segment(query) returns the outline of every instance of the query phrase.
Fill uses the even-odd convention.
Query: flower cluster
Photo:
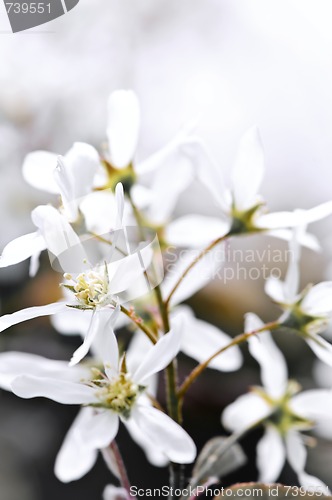
[[[170,143],[141,163],[135,160],[140,121],[140,107],[134,92],[121,90],[111,94],[108,104],[107,142],[101,153],[88,144],[76,143],[64,157],[44,151],[32,152],[24,159],[23,172],[25,180],[34,187],[49,192],[54,204],[35,207],[31,215],[36,231],[11,241],[2,252],[0,267],[8,267],[30,258],[30,277],[38,273],[40,253],[47,250],[52,267],[58,272],[62,299],[52,304],[32,307],[0,317],[0,331],[40,316],[52,316],[52,325],[62,334],[80,334],[83,340],[68,363],[16,352],[0,353],[0,386],[22,398],[45,397],[62,404],[81,406],[80,410],[56,458],[55,473],[64,482],[79,479],[92,468],[100,451],[113,474],[121,482],[121,489],[110,485],[105,489],[105,498],[129,498],[129,481],[115,440],[120,422],[125,425],[133,439],[143,448],[149,461],[156,466],[170,464],[172,487],[182,483],[178,465],[195,462],[196,444],[182,426],[182,403],[188,388],[207,367],[222,372],[238,370],[242,364],[241,343],[248,342],[249,352],[260,365],[263,387],[255,387],[224,409],[222,420],[224,427],[233,432],[232,443],[255,426],[263,426],[265,432],[257,447],[257,463],[261,481],[277,481],[286,458],[304,487],[321,486],[321,481],[305,472],[306,454],[304,432],[310,431],[321,423],[332,422],[332,391],[325,389],[302,391],[298,382],[289,381],[284,357],[272,338],[270,331],[295,331],[324,363],[332,366],[332,346],[321,336],[332,314],[332,282],[324,282],[298,292],[301,244],[317,249],[316,237],[306,232],[306,226],[332,214],[332,201],[307,210],[268,213],[259,191],[264,172],[264,157],[258,130],[252,127],[241,139],[229,187],[203,141],[188,127],[180,131]],[[284,283],[272,275],[266,282],[266,292],[284,311],[278,320],[265,324],[252,313],[247,314],[244,333],[232,338],[215,326],[197,318],[185,301],[207,284],[220,264],[212,255],[230,238],[263,233],[288,240],[292,256]],[[217,205],[219,216],[211,217],[189,213],[177,218],[173,216],[179,197],[194,180],[207,189]],[[209,461],[200,457],[193,470],[192,485],[209,484],[211,478],[223,476],[225,470],[209,469]],[[180,350],[199,364],[179,386],[177,374],[177,358]],[[166,374],[167,409],[157,399],[160,371]],[[171,246],[183,255],[170,269],[164,269],[163,260]],[[117,342],[124,327],[131,333],[129,343]],[[229,447],[221,446],[221,454],[226,454]]]

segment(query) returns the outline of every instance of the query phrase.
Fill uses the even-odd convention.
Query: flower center
[[[281,398],[275,399],[269,395],[260,387],[254,388],[253,391],[265,400],[264,401],[273,409],[266,421],[276,427],[279,432],[284,437],[290,429],[305,430],[311,429],[315,423],[295,413],[292,409],[290,403],[291,398],[301,389],[298,383],[294,381],[289,381],[285,394]]]
[[[120,169],[113,167],[107,160],[103,160],[103,166],[105,167],[107,175],[107,184],[101,189],[107,189],[111,188],[114,191],[117,184],[120,182],[122,183],[125,191],[129,191],[134,184],[136,180],[136,175],[132,164],[129,164],[127,167]]]
[[[302,310],[302,302],[311,286],[307,286],[302,292],[298,301],[289,308],[289,313],[283,322],[283,326],[296,330],[305,334],[317,334],[323,332],[327,328],[329,320],[327,316],[315,316],[308,314]]]
[[[109,284],[107,272],[105,269],[104,275],[94,271],[90,271],[87,273],[82,273],[78,275],[76,279],[73,279],[71,275],[66,273],[64,276],[66,280],[70,280],[74,284],[64,284],[62,285],[71,290],[74,294],[79,303],[81,308],[89,308],[89,309],[108,304],[112,298],[108,292]]]
[[[230,234],[241,234],[261,231],[262,229],[257,228],[255,224],[255,220],[262,209],[263,203],[259,203],[249,209],[244,211],[239,211],[234,204],[231,211],[232,223],[229,235]]]
[[[134,383],[130,378],[129,374],[125,373],[120,373],[118,377],[111,381],[107,378],[101,377],[93,381],[93,383],[97,389],[96,396],[100,400],[100,404],[94,404],[94,406],[110,409],[121,415],[125,418],[129,418],[131,410],[139,395],[145,390],[145,386],[140,386]]]

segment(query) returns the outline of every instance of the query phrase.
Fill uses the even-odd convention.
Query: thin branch
[[[140,329],[146,334],[153,344],[156,344],[157,340],[156,335],[145,325],[143,320],[140,316],[136,314],[134,310],[129,310],[122,305],[120,305],[121,312],[122,312]]]
[[[268,323],[257,329],[250,332],[246,332],[238,335],[228,344],[217,351],[208,358],[203,362],[196,366],[196,367],[188,376],[183,383],[179,389],[177,394],[178,398],[182,399],[189,388],[192,384],[210,364],[212,360],[230,348],[234,346],[238,345],[242,343],[251,337],[267,330],[274,330],[280,327],[280,323],[277,321]]]
[[[112,473],[114,474],[110,465],[114,459],[116,465],[117,471],[119,474],[119,478],[121,485],[127,492],[128,500],[137,498],[131,494],[131,487],[128,476],[126,468],[119,449],[117,445],[115,440],[113,440],[109,447],[102,450],[102,452],[105,462]]]

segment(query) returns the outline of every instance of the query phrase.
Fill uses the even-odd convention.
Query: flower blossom
[[[271,299],[282,308],[284,312],[279,321],[282,326],[292,329],[301,335],[312,350],[320,360],[332,367],[332,345],[319,335],[325,330],[332,314],[332,281],[322,282],[313,286],[307,286],[302,292],[298,293],[299,283],[299,266],[301,251],[299,240],[299,235],[305,232],[305,227],[299,227],[294,233],[293,237],[290,243],[290,260],[285,280],[284,282],[273,276],[269,278],[266,282],[265,290]]]
[[[206,285],[215,275],[220,265],[218,258],[219,246],[198,262],[186,278],[181,283],[169,304],[170,322],[171,326],[181,316],[183,323],[183,332],[181,344],[181,352],[201,363],[223,346],[231,342],[232,338],[215,326],[196,317],[190,307],[181,303],[188,299]],[[64,313],[57,313],[52,316],[52,323],[56,330],[67,335],[80,334],[84,337],[89,326],[90,317],[86,314],[81,315],[79,310],[71,308]],[[166,298],[174,285],[181,277],[184,270],[197,254],[197,251],[189,250],[178,258],[166,275],[161,285],[162,295]],[[150,327],[157,332],[162,329],[162,321],[158,310],[158,306],[152,299],[150,294],[134,302],[135,312],[147,319]],[[240,350],[236,345],[217,358],[210,363],[209,368],[225,371],[233,371],[239,369],[242,363],[242,358]],[[130,324],[130,320],[124,315],[118,319],[115,328],[117,329]],[[140,342],[144,342],[148,348],[149,341],[139,329],[134,335],[141,338]]]
[[[260,366],[263,387],[253,387],[248,394],[241,396],[224,410],[222,417],[222,423],[228,430],[239,433],[244,432],[260,424],[264,425],[265,432],[257,447],[257,465],[259,472],[259,481],[270,483],[277,480],[281,472],[286,459],[297,475],[299,481],[302,486],[309,489],[326,487],[319,479],[306,473],[304,469],[306,461],[305,436],[301,432],[313,429],[323,423],[331,425],[332,417],[332,391],[323,389],[311,390],[300,392],[300,386],[294,381],[288,381],[287,367],[282,354],[275,344],[269,332],[265,331],[257,336],[248,339],[250,352]],[[249,313],[246,318],[246,331],[252,331],[264,325],[255,315]]]
[[[246,132],[241,140],[236,158],[231,174],[231,184],[228,188],[221,170],[209,153],[204,143],[197,137],[189,138],[183,148],[193,162],[195,174],[200,182],[206,187],[213,197],[220,211],[220,218],[210,218],[200,215],[192,215],[180,217],[168,231],[169,235],[173,241],[183,240],[193,234],[200,238],[200,234],[205,235],[209,233],[211,240],[226,235],[233,235],[266,232],[272,236],[289,239],[291,234],[287,229],[301,224],[314,222],[332,214],[332,201],[327,202],[301,213],[287,211],[271,213],[266,213],[264,201],[258,193],[264,174],[264,154],[259,134],[257,128],[253,127]],[[304,234],[301,243],[317,249],[317,240],[309,234]]]
[[[87,311],[91,313],[89,317],[89,324],[85,334],[83,343],[74,354],[70,364],[78,363],[87,353],[98,331],[102,327],[107,315],[100,315],[100,311],[105,311],[110,317],[120,300],[125,301],[134,296],[146,293],[146,284],[145,274],[153,256],[153,242],[140,247],[137,251],[113,262],[106,262],[90,267],[85,249],[79,238],[69,224],[61,224],[54,226],[54,221],[59,220],[60,214],[52,207],[45,207],[53,217],[44,219],[43,233],[48,245],[49,251],[57,258],[57,262],[61,269],[68,269],[77,268],[81,270],[75,273],[65,272],[63,285],[70,292],[64,300],[55,303],[25,309],[0,317],[0,328],[1,332],[14,325],[37,317],[51,315],[58,313],[64,313],[70,308],[78,309],[82,315]]]
[[[113,320],[108,319],[102,331],[102,339],[103,367],[90,368],[90,376],[82,378],[82,372],[79,366],[66,370],[73,373],[71,379],[58,377],[56,371],[47,368],[48,360],[43,360],[46,370],[42,366],[29,373],[22,374],[22,370],[15,377],[11,372],[9,385],[12,391],[21,398],[44,397],[63,404],[83,406],[67,435],[56,459],[55,471],[58,478],[65,482],[80,478],[89,471],[95,462],[98,450],[104,450],[115,438],[121,421],[126,426],[130,434],[140,433],[143,439],[169,460],[179,463],[192,463],[196,454],[196,449],[193,441],[183,428],[161,411],[153,407],[146,393],[149,378],[166,367],[178,353],[180,345],[181,329],[181,321],[177,322],[172,330],[147,351],[137,367],[132,369],[130,359],[119,358],[118,346],[113,330]]]
[[[51,193],[60,195],[62,204],[59,209],[49,205],[36,207],[31,214],[32,221],[36,227],[37,231],[21,236],[8,243],[3,250],[0,260],[0,267],[7,267],[31,258],[30,267],[30,276],[34,276],[38,270],[40,253],[46,249],[54,255],[58,240],[62,241],[62,232],[70,235],[72,241],[77,229],[86,234],[96,230],[101,234],[106,233],[111,229],[116,229],[119,218],[119,208],[124,202],[119,198],[123,197],[122,188],[119,183],[115,196],[109,192],[105,193],[100,193],[97,200],[92,191],[93,187],[93,178],[96,172],[100,168],[98,154],[91,145],[76,142],[69,152],[62,158],[50,153],[42,152],[30,153],[25,160],[23,167],[24,177],[35,187],[42,188]],[[107,222],[104,217],[100,217],[100,204],[107,213]]]

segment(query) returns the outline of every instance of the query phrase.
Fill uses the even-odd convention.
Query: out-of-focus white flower
[[[189,137],[191,130],[189,126],[180,131],[168,144],[146,159],[140,162],[135,162],[135,153],[139,135],[140,119],[140,111],[138,99],[134,92],[127,90],[118,90],[111,94],[108,103],[108,122],[107,133],[109,150],[106,154],[107,161],[108,181],[105,187],[112,187],[114,182],[121,181],[128,190],[130,189],[134,203],[144,208],[144,223],[154,229],[163,229],[166,224],[170,223],[170,217],[180,195],[189,185],[193,179],[193,167],[188,157],[182,150],[182,146]],[[173,239],[165,237],[168,244],[173,244]],[[170,182],[170,176],[174,177],[175,182]]]
[[[112,485],[107,485],[104,491],[103,496],[103,500],[126,500],[129,498],[125,489],[120,487],[116,487]]]
[[[11,389],[17,395],[24,398],[45,397],[63,404],[71,404],[84,405],[67,436],[57,458],[55,468],[58,479],[69,481],[83,476],[94,463],[97,450],[105,448],[111,443],[117,434],[120,420],[127,426],[130,433],[132,423],[162,453],[171,461],[179,463],[190,463],[195,459],[196,448],[190,436],[175,422],[165,414],[152,406],[145,394],[147,381],[153,375],[162,370],[174,359],[180,349],[181,322],[178,322],[171,331],[150,348],[137,368],[133,370],[124,358],[119,360],[118,346],[112,328],[103,328],[103,371],[97,368],[92,369],[93,377],[85,380],[69,381],[50,376],[20,375],[11,382]]]
[[[23,166],[23,177],[32,186],[50,193],[61,195],[64,211],[68,219],[72,222],[78,218],[78,205],[82,198],[92,191],[94,184],[94,179],[101,170],[101,166],[98,153],[92,146],[84,143],[75,143],[65,156],[62,157],[55,154],[44,151],[38,151],[28,154],[25,159]]]
[[[246,132],[241,140],[231,177],[231,186],[227,187],[221,170],[212,158],[205,145],[199,138],[191,138],[183,145],[183,149],[192,160],[197,177],[210,192],[221,211],[223,230],[218,236],[252,233],[264,231],[274,236],[285,238],[284,229],[319,220],[332,213],[332,202],[328,202],[307,211],[265,213],[263,200],[258,193],[264,174],[264,156],[261,141],[257,128],[253,127]],[[208,220],[201,216],[194,218],[190,215],[190,231],[195,224],[198,235],[201,227],[204,234]],[[183,216],[178,223],[177,231],[180,235],[187,225],[187,217]]]
[[[37,272],[39,267],[39,257],[41,252],[47,249],[51,258],[58,257],[71,247],[75,248],[79,253],[76,257],[82,260],[85,258],[83,251],[79,251],[80,245],[80,239],[73,228],[65,214],[50,205],[40,205],[33,210],[31,214],[32,221],[37,228],[37,231],[16,238],[4,247],[0,260],[0,267],[8,267],[30,258],[30,276],[34,276]],[[101,218],[97,223],[96,220],[100,213],[100,201],[103,208],[105,208],[105,204],[104,200],[87,197],[82,199],[72,200],[77,202],[82,201],[83,213],[87,212],[88,217],[84,217],[83,228],[83,233],[98,229],[99,234],[106,233],[112,224],[112,229],[117,229],[121,227],[122,223],[124,207],[124,197],[122,184],[120,182],[116,187],[115,197],[113,206],[109,204],[109,195],[106,201],[108,208],[112,208],[109,214],[109,220],[106,224],[105,218]]]
[[[322,487],[326,486],[317,478],[309,475],[304,471],[306,459],[305,439],[299,431],[311,430],[321,423],[332,425],[332,391],[321,389],[304,391],[299,393],[300,387],[296,382],[287,380],[287,367],[282,354],[275,344],[269,332],[265,332],[248,339],[250,352],[260,365],[263,387],[254,387],[249,394],[241,396],[224,410],[222,417],[222,423],[227,429],[237,432],[243,432],[258,424],[264,424],[265,432],[257,447],[257,465],[259,472],[259,480],[265,482],[273,482],[278,479],[286,459],[296,473],[300,484],[306,488]],[[252,331],[264,325],[259,318],[250,312],[246,317],[246,331]]]
[[[140,118],[140,108],[138,99],[135,93],[130,90],[118,90],[111,94],[108,101],[108,118],[107,133],[110,162],[112,166],[118,169],[122,169],[128,167],[133,161],[136,151],[139,136]]]
[[[324,331],[332,314],[332,282],[330,281],[320,283],[316,285],[307,287],[300,293],[298,293],[299,283],[299,264],[301,252],[299,238],[305,231],[305,227],[299,227],[294,233],[290,245],[290,260],[285,280],[284,282],[273,276],[269,278],[266,282],[265,290],[269,297],[282,308],[284,312],[279,321],[284,326],[299,332],[304,339],[316,355],[324,362],[332,366],[332,345],[320,336],[318,334]]]

